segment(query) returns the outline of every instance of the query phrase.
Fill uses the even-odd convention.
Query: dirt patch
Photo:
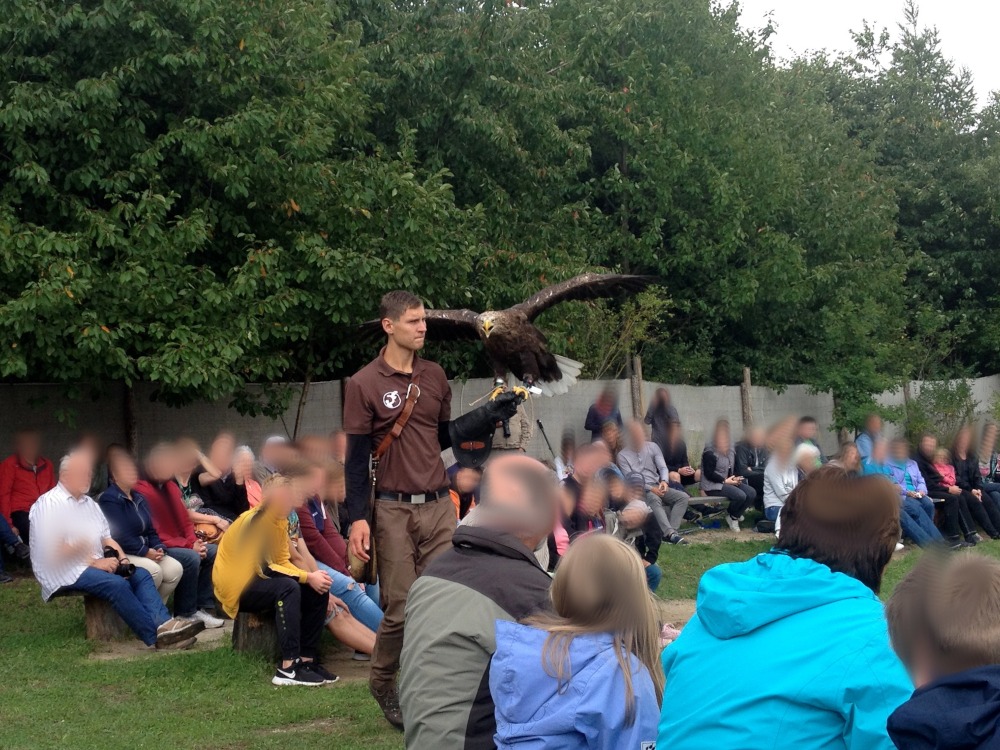
[[[101,661],[136,658],[150,655],[151,650],[136,638],[122,641],[95,643],[95,649],[88,657],[93,660]],[[189,651],[206,651],[231,644],[231,636],[233,625],[233,620],[226,620],[225,625],[221,628],[203,630],[197,637],[197,642]],[[183,653],[175,651],[165,651],[160,656],[172,653]]]
[[[691,599],[677,599],[675,600],[664,600],[660,602],[660,606],[663,616],[663,621],[672,625],[679,630],[693,617],[695,610],[695,600]]]

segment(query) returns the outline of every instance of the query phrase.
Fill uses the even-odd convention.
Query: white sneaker
[[[731,530],[738,533],[740,530],[739,519],[733,517],[726,512],[725,517],[726,522]]]
[[[206,629],[215,629],[223,627],[225,622],[223,619],[215,617],[203,610],[200,610],[193,614],[189,619],[202,622]]]

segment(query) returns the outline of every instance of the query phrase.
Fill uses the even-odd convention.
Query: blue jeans
[[[75,591],[91,595],[108,601],[115,610],[142,641],[147,645],[155,645],[157,638],[157,628],[169,620],[170,616],[160,597],[152,578],[148,572],[139,568],[128,579],[89,566],[71,586],[62,587],[61,591]]]
[[[187,548],[167,548],[166,553],[182,564],[183,574],[174,593],[174,614],[179,617],[190,617],[201,609],[214,610],[215,603],[212,579],[212,572],[218,545],[208,544],[206,556],[203,560],[195,550]]]
[[[12,546],[19,542],[20,539],[2,515],[0,515],[0,545],[7,546]],[[0,549],[0,572],[4,571],[3,558],[3,553]]]
[[[662,572],[658,565],[654,563],[645,568],[647,584],[651,592],[655,593],[657,590],[662,577]]]
[[[920,505],[921,508],[930,520],[933,521],[935,515],[934,502],[926,495],[924,495],[920,498],[911,498]]]
[[[333,581],[330,594],[339,598],[348,606],[348,610],[353,617],[374,632],[378,630],[384,616],[382,611],[353,579],[322,563],[317,561],[318,567],[330,575]]]
[[[779,516],[782,506],[770,506],[764,508],[764,515],[767,520],[772,522],[776,522]]]
[[[903,499],[900,516],[900,523],[904,536],[908,537],[916,544],[921,547],[933,542],[941,541],[943,538],[939,531],[925,511],[921,500],[907,497]]]

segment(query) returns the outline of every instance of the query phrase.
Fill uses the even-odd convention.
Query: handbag
[[[420,394],[419,377],[414,377],[409,384],[401,413],[390,430],[384,437],[372,455],[370,463],[370,472],[368,524],[370,529],[369,550],[369,560],[365,561],[356,556],[348,549],[348,568],[355,581],[368,585],[374,585],[378,579],[376,542],[375,544],[377,515],[376,510],[376,492],[377,473],[380,461],[389,448],[405,427],[412,413]]]

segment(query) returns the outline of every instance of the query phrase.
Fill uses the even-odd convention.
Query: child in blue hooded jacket
[[[662,655],[666,681],[657,747],[667,750],[891,750],[886,719],[909,695],[913,686],[890,646],[882,605],[877,596],[885,566],[891,558],[899,531],[899,500],[896,488],[881,477],[849,478],[844,468],[827,466],[812,472],[792,490],[782,509],[782,531],[774,549],[742,563],[719,565],[701,577],[695,616]]]
[[[664,680],[659,665],[659,625],[639,556],[626,544],[608,535],[591,535],[574,542],[561,560],[551,590],[554,614],[536,616],[521,624],[500,621],[496,622],[496,649],[490,668],[490,690],[494,701],[497,730],[495,739],[498,750],[653,750]]]

